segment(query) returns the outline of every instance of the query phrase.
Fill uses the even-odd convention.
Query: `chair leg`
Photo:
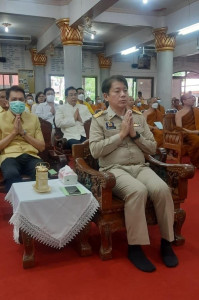
[[[24,247],[23,262],[23,268],[25,269],[29,268],[34,267],[35,263],[34,256],[34,241],[32,237],[26,233],[22,231],[22,234],[21,232]]]
[[[185,243],[185,239],[181,234],[181,232],[182,226],[185,220],[186,214],[186,212],[182,209],[178,208],[180,209],[175,209],[174,218],[174,244],[178,246],[179,245],[183,245]]]
[[[99,228],[101,237],[101,246],[99,252],[99,254],[102,260],[107,260],[112,259],[112,237],[111,228],[110,224],[106,223],[107,224],[99,224]]]
[[[91,246],[88,241],[89,235],[91,224],[91,222],[89,222],[78,235],[76,239],[77,241],[79,255],[85,257],[83,256],[88,256],[92,255],[92,250]]]

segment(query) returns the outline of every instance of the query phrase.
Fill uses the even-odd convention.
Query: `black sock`
[[[140,245],[128,245],[128,258],[135,266],[136,267],[141,270],[145,272],[152,272],[156,270],[156,267],[148,260],[143,251]]]
[[[161,239],[161,254],[164,264],[168,267],[176,267],[178,264],[178,259],[173,250],[170,242],[164,239]]]

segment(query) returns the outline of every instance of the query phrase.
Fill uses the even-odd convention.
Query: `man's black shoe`
[[[156,270],[156,268],[148,259],[145,255],[140,245],[128,245],[128,258],[135,266],[137,268],[142,271],[147,272],[152,272]]]
[[[178,264],[178,259],[173,250],[170,242],[164,239],[161,239],[161,249],[160,247],[162,259],[164,263],[167,267],[176,267]]]

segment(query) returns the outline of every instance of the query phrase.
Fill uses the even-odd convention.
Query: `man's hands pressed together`
[[[120,137],[122,141],[126,136],[130,135],[128,136],[133,137],[137,136],[136,135],[136,132],[133,125],[133,118],[132,111],[130,110],[128,110],[124,116],[123,120],[121,124]]]
[[[79,109],[77,108],[74,114],[74,118],[76,122],[77,121],[82,122],[82,120],[79,113]]]

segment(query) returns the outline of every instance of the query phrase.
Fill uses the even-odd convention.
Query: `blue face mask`
[[[12,101],[9,103],[10,107],[10,110],[15,114],[20,114],[24,112],[25,108],[25,103],[21,101],[17,100],[16,101]]]
[[[157,101],[159,105],[161,103],[161,99],[159,99]]]
[[[142,105],[141,102],[138,102],[137,105],[137,107],[140,107]]]

